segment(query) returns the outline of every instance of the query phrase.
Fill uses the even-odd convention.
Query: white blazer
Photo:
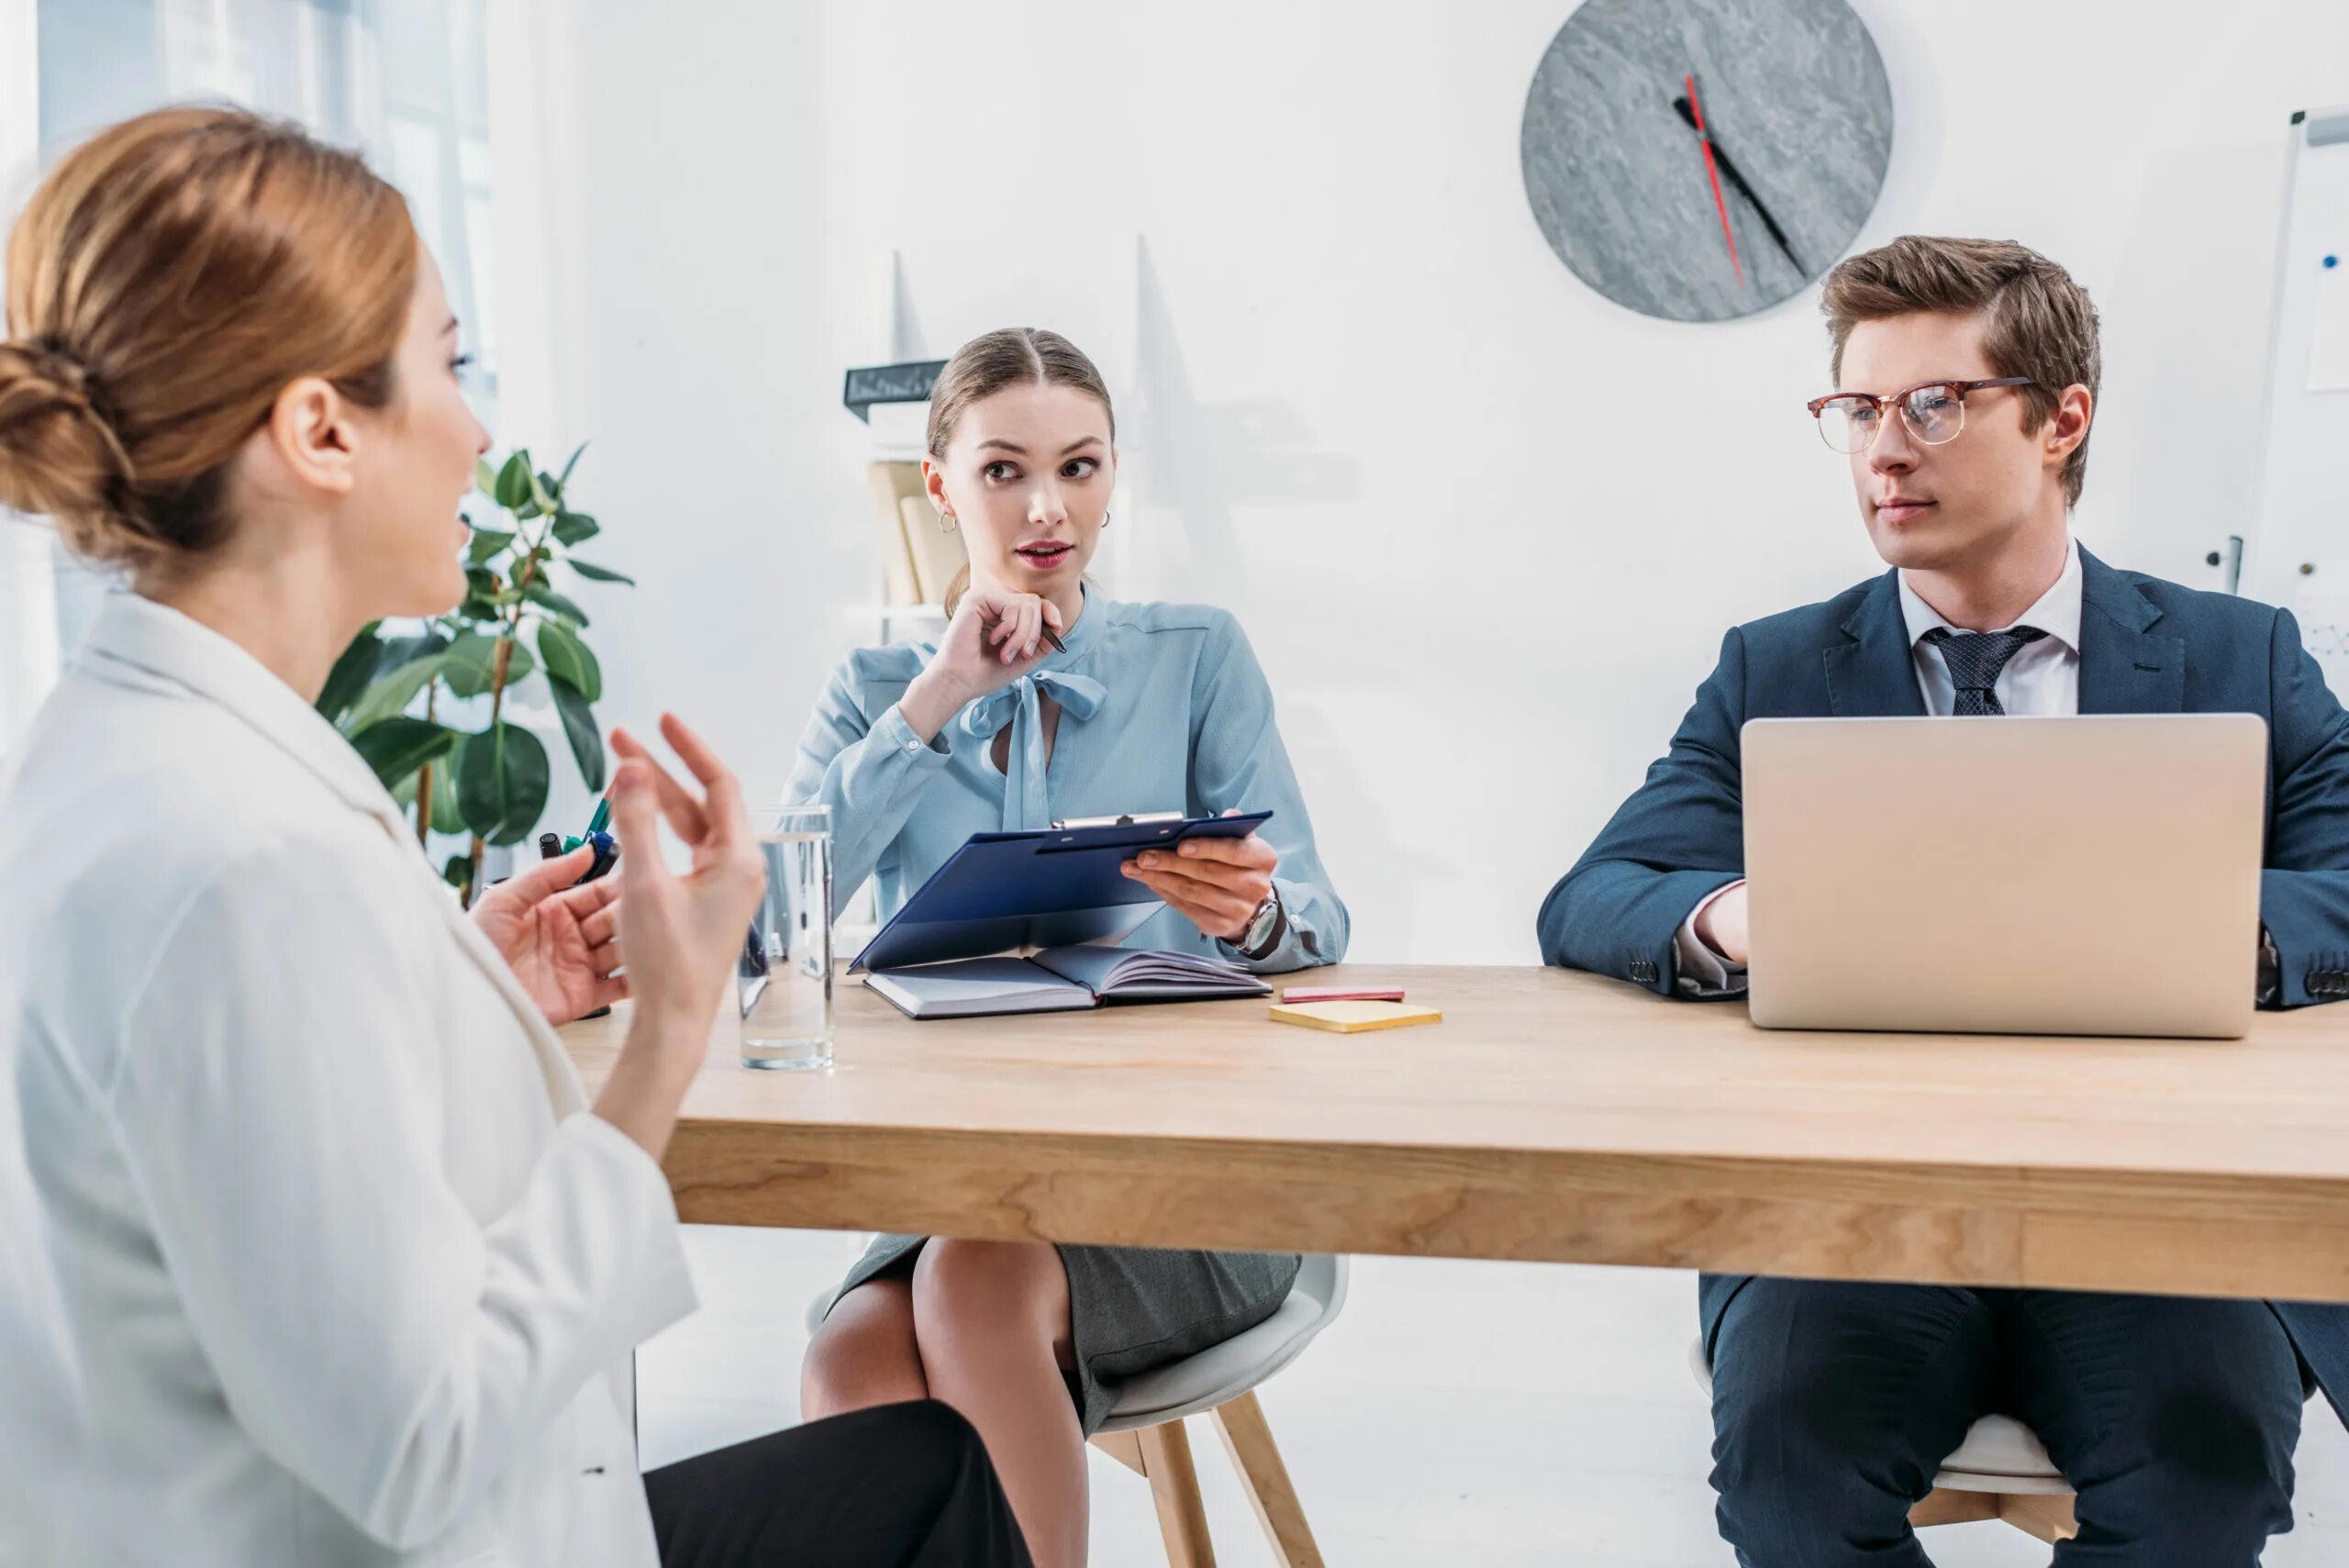
[[[586,1106],[557,1038],[427,864],[372,770],[307,704],[238,647],[179,614],[125,594],[108,602],[83,656],[45,703],[0,789],[0,1564],[72,1565],[651,1565],[657,1557],[633,1452],[629,1351],[695,1305],[673,1203],[658,1164]]]

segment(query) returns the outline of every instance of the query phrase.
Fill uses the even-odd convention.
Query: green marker
[[[585,840],[582,838],[571,836],[565,836],[563,842],[563,853],[567,854],[574,851],[584,844]]]
[[[610,818],[610,802],[608,794],[600,799],[586,830],[590,835],[606,829]]]

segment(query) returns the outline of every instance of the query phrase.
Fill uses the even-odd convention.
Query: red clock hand
[[[1740,287],[1744,288],[1742,266],[1722,194],[1710,138],[1705,128],[1700,106],[1694,85],[1693,73],[1684,77],[1684,83],[1704,153],[1708,173],[1725,239]]]

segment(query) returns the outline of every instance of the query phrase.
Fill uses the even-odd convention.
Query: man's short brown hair
[[[1997,375],[2031,377],[2034,384],[2016,389],[2025,401],[2027,428],[2036,431],[2054,414],[2062,390],[2077,384],[2097,395],[2101,379],[2098,315],[2087,295],[2060,265],[2014,241],[1905,236],[1877,249],[1855,255],[1837,265],[1825,278],[1822,304],[1832,342],[1831,372],[1840,386],[1842,359],[1850,333],[1858,323],[1918,313],[1983,314],[1985,352]],[[2083,489],[2087,450],[2086,439],[2070,455],[2062,473],[2068,504],[2076,504]]]

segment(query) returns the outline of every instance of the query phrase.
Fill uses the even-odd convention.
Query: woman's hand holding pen
[[[1259,836],[1237,839],[1187,839],[1170,851],[1146,851],[1122,866],[1124,875],[1142,883],[1210,938],[1236,942],[1246,931],[1256,913],[1273,891],[1273,875],[1278,865],[1278,852]]]
[[[551,1024],[562,1025],[629,995],[628,980],[618,971],[618,884],[609,877],[581,884],[595,858],[594,849],[584,845],[567,855],[540,862],[487,890],[473,906],[472,917]]]
[[[937,652],[899,700],[899,709],[918,738],[929,742],[968,703],[996,692],[1034,668],[1053,648],[1055,639],[1067,629],[1057,606],[1039,595],[1008,593],[987,584],[975,584],[964,595],[940,641]]]

